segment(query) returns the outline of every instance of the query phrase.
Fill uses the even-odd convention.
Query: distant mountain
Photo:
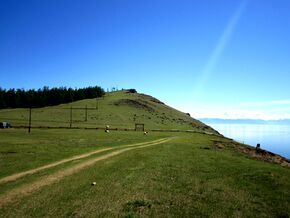
[[[199,120],[207,124],[244,124],[262,124],[283,125],[290,125],[290,119],[272,120],[251,119],[229,119],[211,118],[201,118]]]

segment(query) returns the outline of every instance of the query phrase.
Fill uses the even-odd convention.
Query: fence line
[[[106,130],[106,127],[60,127],[42,126],[31,126],[31,129],[65,129],[69,130],[73,129],[88,130]],[[173,132],[192,133],[207,134],[209,134],[204,132],[191,130],[186,130],[168,129],[146,129],[147,131],[152,132]],[[108,130],[113,131],[136,131],[135,128],[121,128],[117,127],[119,128],[108,128]],[[23,126],[19,125],[17,126],[13,126],[13,128],[18,129],[26,129],[29,127],[27,126]],[[217,134],[216,136],[218,136]]]
[[[24,117],[20,118],[15,117],[15,111],[12,111],[11,117],[8,118],[10,111],[3,111],[3,118],[0,112],[0,122],[5,121],[16,121],[14,125],[12,122],[12,127],[17,128],[27,128],[29,133],[33,129],[81,129],[102,130],[106,129],[104,121],[98,121],[102,123],[102,124],[92,121],[88,121],[88,110],[99,111],[99,105],[97,104],[95,108],[84,106],[86,107],[82,107],[56,108],[21,108],[18,116]],[[50,119],[33,119],[34,116],[38,117],[42,115],[41,113],[44,113],[48,110],[56,110],[67,111],[67,113],[61,114],[56,113],[56,120]],[[198,133],[202,133],[204,132],[192,130],[165,129],[150,129],[146,128],[146,131],[159,132],[177,132]],[[116,128],[109,128],[109,130],[124,131],[136,131],[136,127],[134,128],[118,127]],[[80,110],[84,111],[84,114],[79,114],[75,116],[79,118],[76,120],[74,120],[74,110]],[[42,123],[51,123],[51,127]],[[81,124],[81,126],[73,126],[73,124]],[[132,121],[132,127],[136,124]],[[104,125],[104,127],[100,127],[97,125]],[[35,112],[38,112],[38,114],[34,115]],[[58,126],[62,124],[66,126]],[[116,126],[119,124],[113,124]],[[98,113],[95,115],[98,116]]]

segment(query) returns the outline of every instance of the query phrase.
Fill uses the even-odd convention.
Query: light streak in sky
[[[223,53],[227,44],[231,38],[240,19],[242,15],[245,10],[248,3],[248,0],[243,0],[245,1],[242,1],[229,21],[225,29],[219,39],[217,44],[211,54],[201,74],[199,79],[197,80],[196,87],[194,92],[194,96],[198,96],[200,93],[204,88],[205,87],[208,80],[214,72],[214,69]]]

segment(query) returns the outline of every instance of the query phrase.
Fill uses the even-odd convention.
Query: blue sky
[[[72,87],[82,87],[98,85],[106,89],[111,87],[126,88],[135,88],[140,92],[155,96],[171,106],[190,113],[194,117],[249,118],[277,119],[290,117],[290,0],[81,0],[0,0],[0,87],[5,88],[40,88],[44,86],[55,87],[61,86]]]

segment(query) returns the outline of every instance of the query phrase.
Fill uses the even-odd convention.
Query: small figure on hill
[[[8,122],[0,122],[0,128],[4,129],[5,128],[11,128],[11,124]]]
[[[256,146],[256,150],[259,150],[260,149],[260,145],[259,142]]]

